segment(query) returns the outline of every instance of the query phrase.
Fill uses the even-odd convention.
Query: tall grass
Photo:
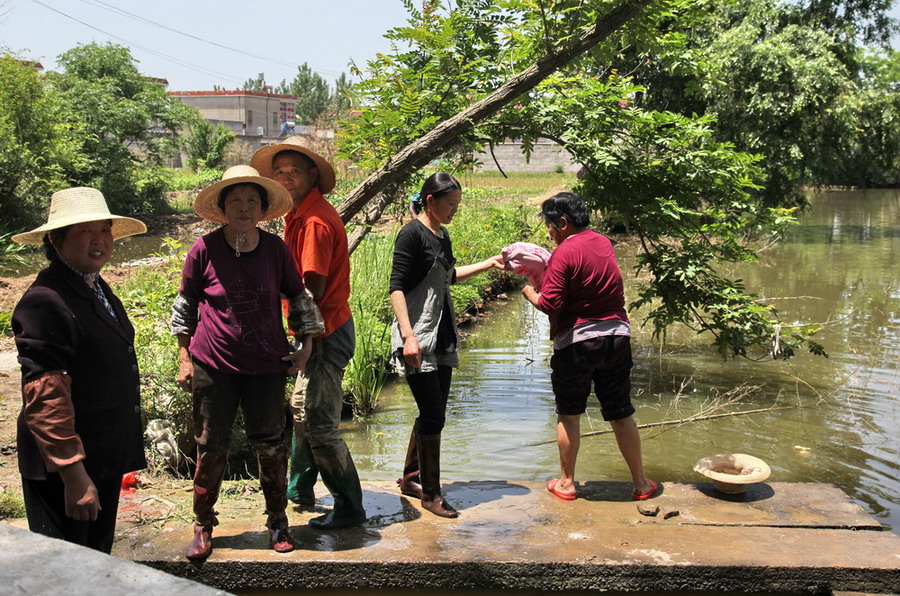
[[[160,252],[152,256],[162,257],[160,264],[153,266],[134,268],[130,276],[117,290],[136,332],[135,348],[140,360],[142,391],[142,411],[148,419],[160,418],[173,421],[179,429],[183,429],[190,417],[191,402],[175,383],[178,370],[177,340],[169,331],[169,320],[172,306],[180,283],[181,271],[186,250],[178,241],[166,238],[162,242]]]
[[[527,198],[534,199],[539,197],[550,190],[567,190],[572,188],[578,180],[574,174],[556,173],[510,173],[506,178],[498,172],[482,171],[467,173],[461,177],[461,181],[465,188],[469,189],[464,192],[464,201],[468,198],[469,191],[473,189],[496,191],[506,198]]]
[[[222,169],[202,169],[196,172],[188,169],[172,169],[167,171],[165,191],[188,191],[202,188],[220,180],[223,173]]]
[[[390,375],[390,326],[393,321],[388,289],[395,232],[383,235],[369,235],[351,257],[351,307],[354,313],[357,337],[356,354],[346,370],[344,388],[351,397],[354,413],[358,417],[370,416],[377,408],[379,392]],[[457,263],[461,265],[481,261],[498,254],[504,246],[520,240],[537,241],[539,234],[533,207],[526,207],[517,201],[494,202],[489,193],[476,189],[467,192],[464,205],[449,228]],[[480,307],[485,296],[494,292],[498,283],[508,282],[510,275],[494,270],[490,274],[476,276],[450,287],[457,314]]]
[[[353,312],[356,331],[356,351],[345,372],[344,391],[350,395],[355,417],[365,417],[376,409],[378,395],[390,373],[389,363],[390,351],[390,325],[392,318],[388,289],[394,239],[397,234],[383,235],[369,234],[351,256],[351,308]]]

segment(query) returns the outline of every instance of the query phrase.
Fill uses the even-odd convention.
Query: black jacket
[[[14,309],[12,323],[21,366],[23,385],[48,371],[66,370],[72,381],[72,400],[75,412],[75,428],[82,441],[86,456],[83,464],[93,480],[114,478],[145,467],[140,408],[140,382],[134,346],[134,330],[119,300],[103,280],[98,280],[119,319],[114,319],[87,284],[73,271],[61,263],[55,262],[41,272]],[[22,414],[18,421],[18,451],[20,472],[26,478],[38,480],[46,478],[47,472],[40,453]]]

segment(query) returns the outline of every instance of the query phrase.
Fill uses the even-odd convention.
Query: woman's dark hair
[[[564,218],[577,228],[587,227],[590,223],[587,209],[583,199],[577,194],[569,192],[561,192],[551,197],[543,202],[539,216],[546,222],[550,224],[555,228],[559,228],[560,220]]]
[[[445,172],[437,172],[426,179],[418,196],[418,200],[413,201],[412,206],[414,213],[418,214],[424,206],[427,198],[430,194],[434,199],[438,199],[444,195],[456,190],[462,190],[461,185],[455,177]]]
[[[54,245],[60,245],[61,244],[72,225],[69,225],[54,229],[47,232],[43,238],[43,244],[45,255],[48,261],[52,262],[61,260]]]
[[[225,202],[229,194],[236,188],[243,186],[247,186],[255,188],[259,195],[263,212],[267,211],[269,206],[267,191],[263,186],[253,182],[244,182],[239,184],[235,184],[227,187],[221,191],[217,204],[219,209],[224,213],[224,208]]]

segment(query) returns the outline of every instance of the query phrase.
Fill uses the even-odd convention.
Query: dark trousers
[[[439,435],[445,425],[446,411],[452,376],[452,368],[448,366],[439,366],[437,371],[413,374],[406,377],[408,384],[419,409],[419,415],[417,425],[418,433],[422,435]]]
[[[115,527],[121,482],[121,477],[94,482],[98,492],[100,508],[96,521],[79,521],[65,516],[64,484],[60,476],[54,473],[48,475],[47,480],[36,480],[22,479],[23,491],[29,529],[33,532],[73,543],[107,553],[111,551],[115,535]]]
[[[243,412],[245,429],[248,441],[258,453],[272,449],[284,440],[283,434],[285,423],[284,409],[286,400],[285,393],[286,374],[248,375],[221,373],[194,360],[193,400],[194,429],[196,444],[209,450],[228,449],[232,428],[239,406]]]

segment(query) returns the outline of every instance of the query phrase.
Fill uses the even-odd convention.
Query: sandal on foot
[[[285,553],[293,551],[295,547],[291,536],[287,528],[276,528],[272,529],[269,529],[270,547],[276,552],[281,553]]]
[[[631,498],[634,500],[646,500],[654,496],[660,487],[660,485],[655,481],[649,480],[651,487],[647,492],[641,493],[635,490],[631,493]]]
[[[546,486],[547,490],[553,494],[557,497],[562,500],[569,501],[576,500],[577,497],[576,494],[563,493],[563,492],[556,490],[556,486],[560,479],[555,479],[547,482]]]

